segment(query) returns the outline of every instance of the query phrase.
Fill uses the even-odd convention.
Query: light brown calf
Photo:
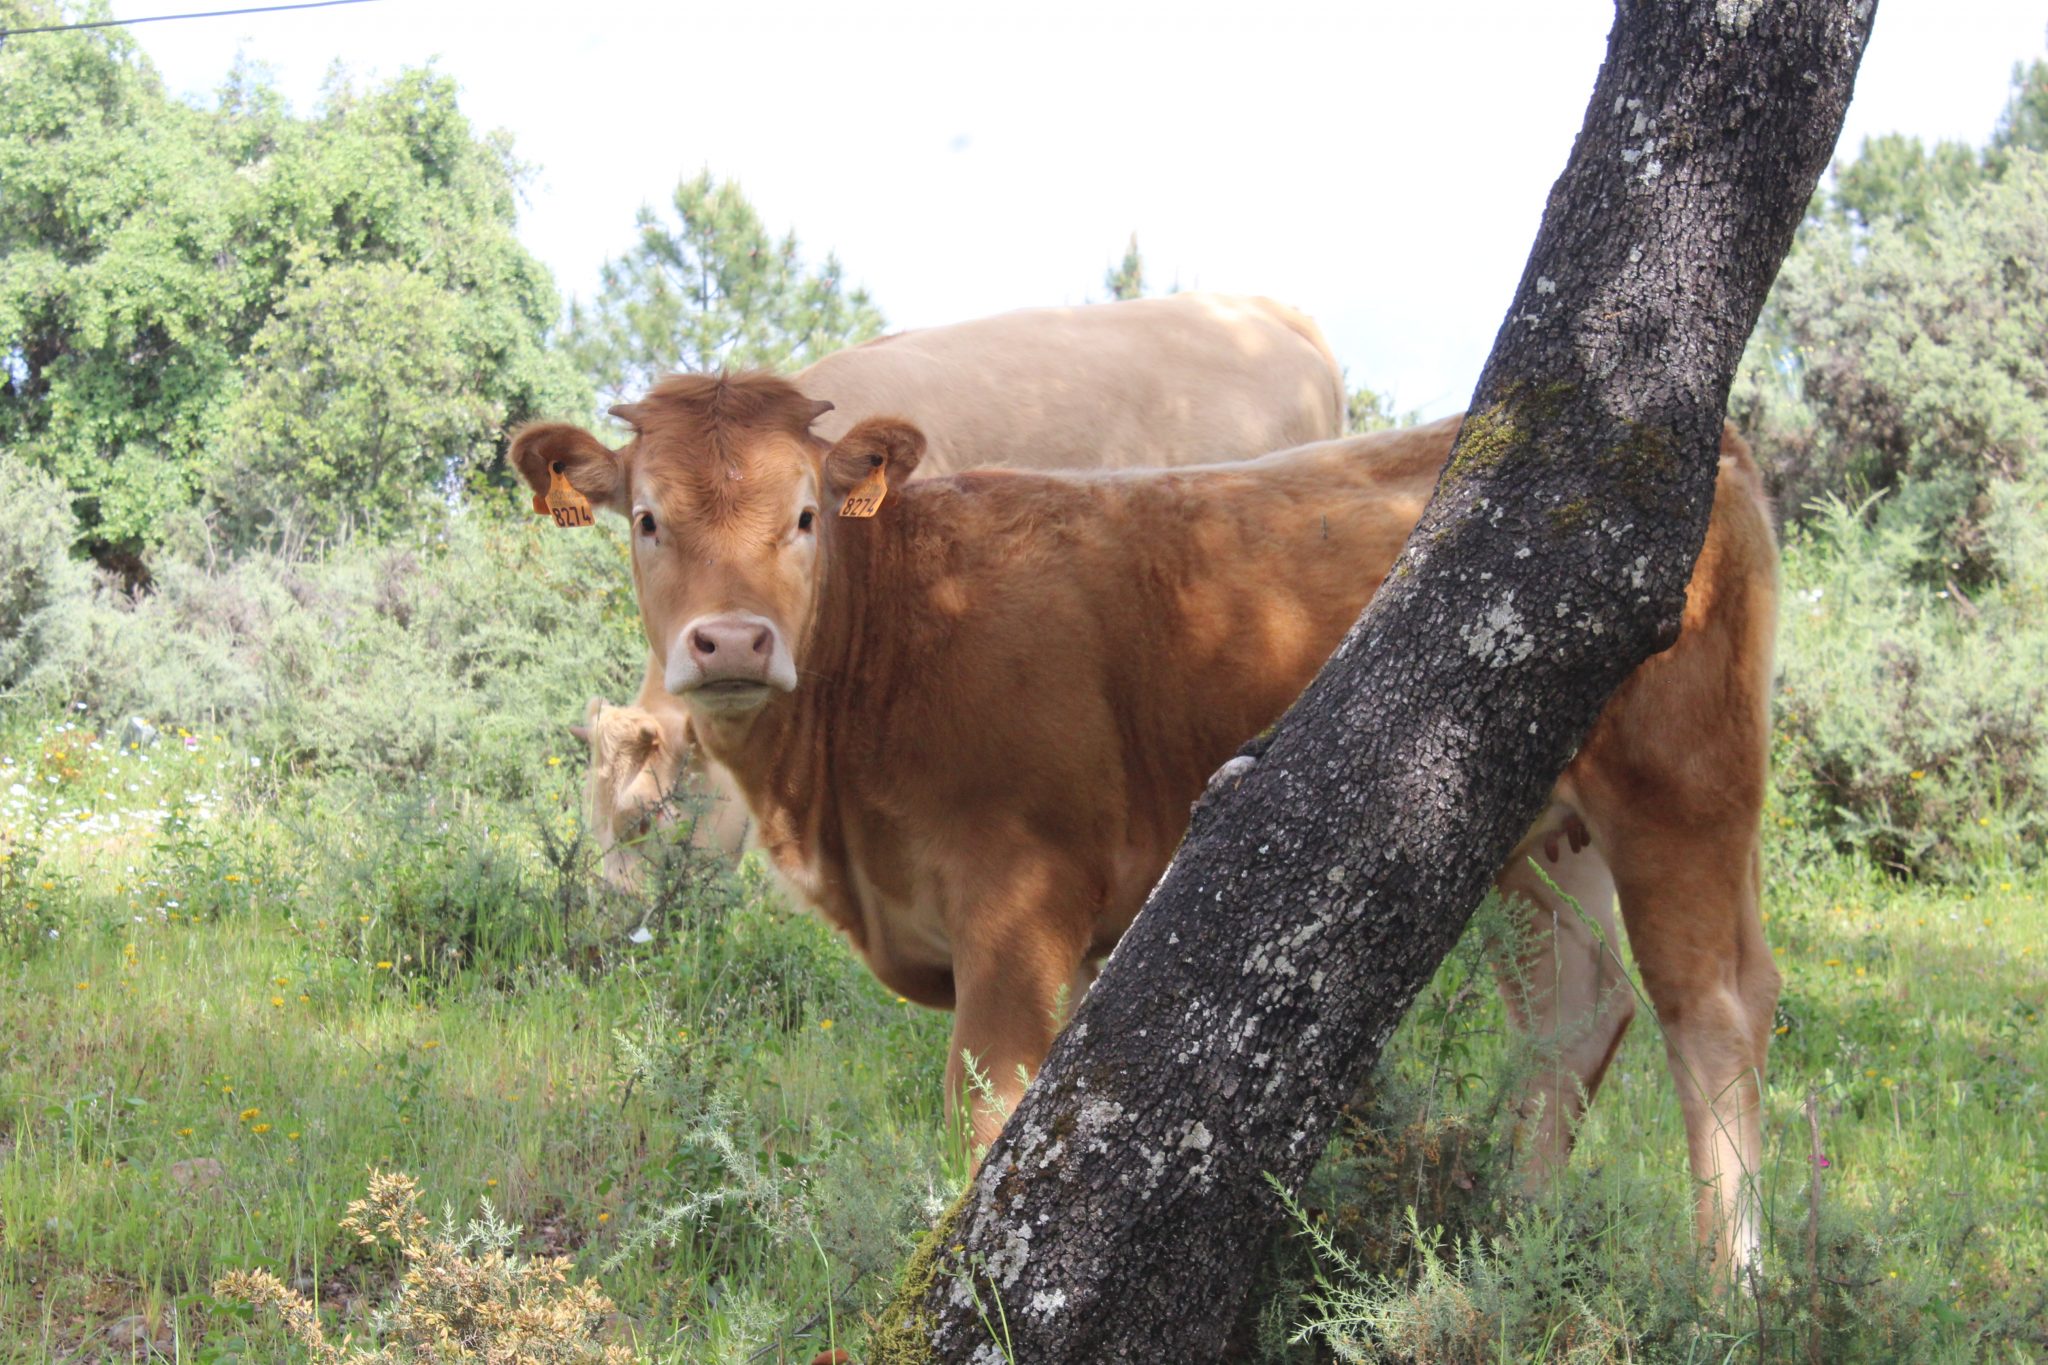
[[[530,427],[514,441],[513,460],[537,488],[558,469],[593,502],[630,518],[636,586],[649,642],[705,753],[734,779],[782,876],[841,930],[883,983],[923,1004],[956,1010],[950,1093],[959,1095],[965,1049],[1010,1103],[1049,1049],[1061,986],[1082,986],[1136,914],[1172,854],[1207,778],[1304,688],[1380,583],[1433,488],[1458,422],[1306,446],[1237,465],[1085,476],[986,471],[908,483],[924,447],[916,428],[886,418],[861,423],[830,447],[809,431],[818,405],[785,380],[762,376],[670,379],[621,413],[637,436],[617,453],[573,426]],[[1620,995],[1581,1033],[1616,978],[1610,956],[1527,870],[1539,856],[1605,928],[1617,893],[1680,1089],[1700,1195],[1699,1228],[1725,1256],[1754,1251],[1759,1087],[1778,979],[1759,931],[1757,840],[1764,777],[1776,559],[1755,465],[1728,433],[1709,536],[1692,578],[1681,640],[1623,684],[1501,877],[1556,924],[1531,964],[1557,978],[1527,1024],[1570,1033],[1569,1075],[1550,1088],[1538,1153],[1556,1161],[1630,1018]],[[840,516],[842,499],[879,476],[889,486],[874,517]],[[977,1105],[976,1136],[992,1139],[1001,1115]]]
[[[829,441],[866,418],[890,414],[917,424],[928,441],[920,472],[927,477],[981,467],[1099,469],[1240,459],[1341,433],[1346,399],[1342,374],[1319,330],[1307,316],[1264,297],[1187,293],[1104,305],[1019,310],[972,321],[899,333],[830,354],[795,376],[807,396],[833,405],[813,423],[812,433]],[[680,807],[702,808],[691,841],[737,855],[748,827],[743,806],[714,781],[691,781],[685,717],[664,686],[658,660],[648,667],[639,699],[630,707],[603,707],[612,730],[681,734],[682,742],[639,750],[644,766],[628,770],[593,749],[585,821],[599,842],[607,880],[621,890],[635,890],[641,879],[641,842],[651,830],[672,826]],[[609,804],[613,793],[638,793],[626,807]]]

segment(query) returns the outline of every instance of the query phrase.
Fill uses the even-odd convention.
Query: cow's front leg
[[[993,924],[984,919],[956,941],[954,962],[955,1022],[947,1071],[948,1117],[966,1114],[976,1158],[992,1144],[1047,1055],[1053,1039],[1074,1006],[1070,994],[1082,970],[1088,938],[1049,915],[1019,915]]]

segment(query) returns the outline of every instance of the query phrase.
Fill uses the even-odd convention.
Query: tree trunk
[[[1444,955],[1618,683],[1674,638],[1713,496],[1720,424],[1736,362],[1839,131],[1875,6],[1857,0],[1623,0],[1580,133],[1438,489],[1384,586],[1331,661],[1248,766],[1210,787],[1179,853],[982,1166],[952,1222],[876,1338],[877,1358],[1038,1364],[1215,1359],[1278,1207],[1264,1175],[1297,1190],[1328,1141],[1338,1112]],[[1439,211],[1487,213],[1481,166],[1468,199]]]

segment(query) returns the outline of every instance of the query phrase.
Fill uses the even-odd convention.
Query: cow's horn
[[[805,425],[815,421],[826,413],[834,410],[835,404],[828,400],[814,400],[813,409]]]
[[[642,411],[640,405],[635,403],[622,403],[611,406],[607,411],[610,416],[628,425],[639,428]]]

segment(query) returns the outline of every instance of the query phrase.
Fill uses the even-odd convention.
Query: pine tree
[[[1112,300],[1121,301],[1143,297],[1147,293],[1142,257],[1135,231],[1130,236],[1122,261],[1105,273],[1104,284]]]
[[[794,232],[774,239],[735,181],[718,181],[707,171],[678,184],[671,201],[672,219],[644,206],[637,216],[638,240],[628,252],[603,266],[599,295],[588,304],[572,303],[568,324],[570,352],[607,404],[638,394],[670,371],[702,372],[723,368],[801,368],[829,352],[879,334],[885,321],[864,289],[846,287],[840,263],[830,254],[814,269],[803,264]]]

